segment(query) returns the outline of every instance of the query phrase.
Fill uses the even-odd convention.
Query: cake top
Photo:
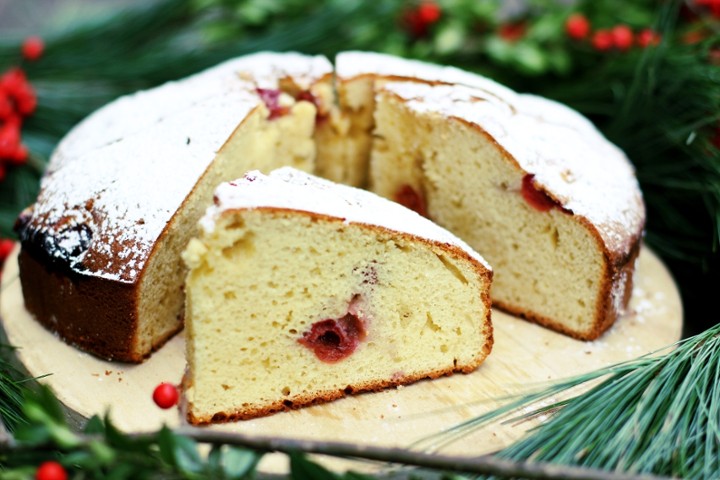
[[[280,79],[289,78],[299,87],[306,90],[314,83],[325,76],[332,74],[333,67],[324,56],[309,56],[296,53],[280,53],[262,52],[227,61],[181,80],[169,82],[161,86],[121,97],[91,114],[74,128],[59,144],[51,161],[50,169],[56,167],[63,158],[76,157],[87,152],[141,132],[187,109],[200,106],[220,94],[233,91],[251,92],[258,88],[278,89]]]
[[[263,102],[255,88],[278,88],[280,80],[290,76],[296,85],[307,86],[332,72],[332,66],[324,57],[263,53],[229,61],[192,77],[118,99],[99,110],[76,127],[56,149],[41,183],[41,191],[33,208],[21,221],[24,225],[21,229],[42,245],[55,260],[64,262],[77,272],[129,283],[136,281],[155,243],[189,193],[241,122]]]
[[[570,109],[550,100],[528,95],[518,95],[516,104],[505,103],[481,90],[463,86],[451,86],[404,82],[384,84],[383,90],[404,100],[408,107],[418,112],[434,114],[457,119],[477,126],[486,132],[506,151],[513,157],[521,169],[534,176],[534,185],[559,203],[563,208],[586,218],[594,224],[609,250],[616,252],[626,251],[644,226],[645,211],[641,193],[632,165],[622,151],[609,142],[584,117]]]
[[[406,233],[441,244],[448,244],[458,247],[489,270],[490,266],[481,256],[463,241],[448,231],[413,211],[365,190],[331,182],[289,167],[285,167],[272,171],[268,176],[256,171],[248,172],[244,177],[232,182],[223,183],[215,191],[215,204],[209,208],[200,222],[201,227],[208,233],[214,230],[216,221],[224,212],[239,209],[272,208],[309,212],[341,219],[346,223],[362,224],[377,226],[393,231]]]
[[[464,85],[482,89],[499,100],[510,103],[514,103],[518,94],[509,88],[486,77],[449,66],[444,66],[416,60],[401,58],[386,54],[358,51],[349,51],[339,53],[336,58],[336,77],[342,81],[364,76],[371,76],[380,77],[391,80],[410,80],[436,84],[456,85]]]

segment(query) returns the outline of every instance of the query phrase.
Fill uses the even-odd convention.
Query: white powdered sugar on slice
[[[325,180],[290,167],[285,167],[272,171],[268,176],[256,171],[248,172],[243,178],[220,185],[215,191],[215,205],[209,207],[205,215],[199,223],[206,232],[214,231],[216,220],[227,210],[250,209],[266,207],[309,212],[341,219],[346,223],[363,224],[382,227],[392,231],[406,233],[438,243],[453,245],[462,249],[488,269],[492,268],[480,255],[463,241],[448,231],[413,211],[365,190],[339,184]]]
[[[568,108],[551,101],[532,96],[518,95],[514,105],[498,102],[496,97],[479,89],[462,86],[431,85],[420,83],[399,82],[385,84],[380,88],[404,100],[409,108],[419,113],[440,115],[449,119],[454,118],[477,126],[486,132],[513,157],[524,171],[534,175],[534,183],[557,201],[564,208],[587,219],[595,225],[610,251],[624,251],[635,236],[643,228],[645,215],[642,197],[632,164],[622,152],[603,137],[590,122]]]
[[[379,77],[389,80],[399,80],[404,79],[437,84],[458,85],[464,85],[485,90],[488,94],[503,102],[514,103],[518,94],[509,88],[486,77],[469,72],[453,67],[440,65],[414,60],[401,58],[390,55],[371,52],[354,51],[340,52],[336,59],[336,76],[341,81],[348,81],[358,77],[367,76]]]

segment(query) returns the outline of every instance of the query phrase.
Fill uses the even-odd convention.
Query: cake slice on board
[[[186,282],[186,334],[188,369],[185,384],[188,421],[195,424],[251,418],[282,410],[332,400],[350,393],[375,390],[458,372],[472,372],[491,351],[492,335],[490,300],[491,269],[477,253],[452,234],[410,210],[366,191],[333,183],[287,167],[266,176],[254,170],[235,182],[225,183],[216,190],[215,202],[201,221],[200,235],[191,241],[183,256],[190,270]]]

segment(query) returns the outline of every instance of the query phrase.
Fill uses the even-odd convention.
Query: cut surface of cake
[[[265,175],[252,171],[237,181],[221,185],[216,192],[214,205],[202,219],[199,237],[191,241],[183,256],[190,269],[186,284],[186,333],[188,368],[186,379],[187,416],[193,424],[255,417],[281,410],[334,399],[350,393],[374,390],[457,372],[470,373],[486,358],[492,346],[489,292],[493,272],[483,259],[462,241],[418,214],[366,191],[335,184],[287,167]]]
[[[501,99],[496,93],[470,87],[403,82],[379,86],[375,116],[375,139],[371,163],[371,188],[379,194],[409,204],[461,237],[484,255],[496,270],[492,301],[506,310],[580,339],[595,339],[612,324],[628,301],[632,287],[631,277],[644,223],[644,205],[631,165],[619,150],[604,140],[584,119],[556,103],[536,97],[516,95]]]

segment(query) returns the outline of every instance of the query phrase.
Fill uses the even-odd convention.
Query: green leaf
[[[192,476],[195,474],[200,474],[203,470],[203,461],[197,449],[197,443],[193,440],[187,437],[173,433],[170,429],[164,426],[161,430],[158,436],[158,442],[160,449],[161,458],[171,465],[175,466],[181,473]]]
[[[90,435],[96,434],[100,435],[105,433],[105,426],[101,418],[97,415],[93,415],[86,423],[83,429],[83,433]]]
[[[533,75],[543,74],[547,69],[548,63],[544,51],[537,43],[526,41],[519,41],[516,46],[513,52],[513,60],[523,72]]]
[[[21,425],[16,431],[14,436],[17,441],[24,444],[35,445],[46,444],[51,438],[49,429],[45,425],[39,424],[33,424],[31,425]]]
[[[61,405],[49,387],[40,384],[37,389],[29,393],[25,405],[30,410],[30,414],[26,412],[31,419],[42,423],[49,422],[55,423],[59,425],[66,425],[66,420],[63,413]]]
[[[341,477],[316,463],[309,460],[305,455],[298,453],[290,453],[289,455],[290,459],[291,479],[296,480],[340,480]]]
[[[445,55],[456,52],[462,47],[466,34],[464,26],[460,21],[451,21],[443,24],[435,37],[434,43],[435,51],[440,55]]]
[[[221,460],[221,464],[223,473],[227,479],[241,479],[254,471],[262,455],[250,450],[234,447],[228,447],[223,453]]]

